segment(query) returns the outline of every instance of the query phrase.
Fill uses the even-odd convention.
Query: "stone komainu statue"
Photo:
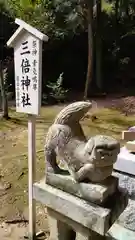
[[[60,159],[62,159],[66,165],[69,172],[75,181],[79,181],[77,182],[88,180],[94,182],[99,182],[105,179],[111,175],[113,169],[113,165],[116,161],[118,153],[120,152],[120,145],[118,141],[113,138],[109,136],[102,135],[98,135],[91,137],[88,141],[85,136],[82,128],[79,122],[89,110],[93,105],[89,102],[80,101],[70,104],[61,111],[56,117],[53,123],[49,129],[46,137],[45,146],[46,170],[52,173],[61,173],[62,170],[59,167],[56,161],[56,155]]]

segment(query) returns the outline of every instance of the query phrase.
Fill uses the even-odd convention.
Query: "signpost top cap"
[[[22,20],[17,18],[15,19],[15,23],[19,25],[19,27],[16,31],[11,37],[8,41],[7,44],[7,46],[12,47],[14,47],[15,43],[20,35],[24,32],[26,31],[33,35],[42,41],[48,41],[48,36],[40,32],[40,31],[33,27],[28,24]]]

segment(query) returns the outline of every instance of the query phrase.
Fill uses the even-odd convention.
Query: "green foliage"
[[[109,14],[112,13],[114,5],[114,1],[113,3],[109,3],[108,1],[102,0],[102,9]]]
[[[13,85],[12,84],[8,84],[8,70],[9,69],[5,68],[3,70],[3,79],[4,83],[5,93],[8,94],[8,92],[9,88]]]
[[[0,91],[2,92],[3,89],[1,88],[4,88],[4,91],[6,95],[8,95],[8,91],[12,84],[8,84],[8,72],[7,68],[5,68],[2,70],[1,77],[3,78],[3,83],[1,84],[0,85]],[[1,82],[2,80],[2,79],[0,79]]]
[[[17,17],[22,19],[40,30],[44,33],[48,34],[50,36],[49,37],[57,39],[62,38],[66,36],[72,36],[76,33],[81,31],[83,27],[82,21],[83,22],[81,14],[81,9],[79,5],[77,0],[68,1],[66,0],[60,1],[62,0],[44,0],[34,1],[32,4],[32,1],[28,0],[15,0],[7,0],[8,4],[8,9],[9,9],[12,16],[13,18]]]
[[[48,94],[44,94],[43,97],[43,101],[45,101],[47,103],[53,103],[62,102],[66,100],[68,91],[67,89],[63,88],[63,73],[61,73],[58,78],[56,82],[48,82],[48,84],[46,85],[48,89]]]
[[[35,27],[43,32],[49,36],[51,42],[58,39],[62,41],[67,37],[72,39],[72,37],[84,32],[87,31],[86,15],[83,11],[83,3],[81,6],[82,1],[74,0],[16,0],[0,0],[0,13],[14,18],[17,17],[22,19]],[[108,80],[108,75],[110,77],[110,71],[112,80],[117,74],[117,72],[122,70],[122,72],[127,69],[131,63],[131,58],[129,53],[129,49],[131,41],[128,42],[128,48],[126,44],[129,38],[128,35],[134,35],[135,31],[135,0],[102,0],[101,31],[100,36],[102,40],[102,60],[103,73],[107,78],[108,84],[110,88],[110,83]],[[9,34],[9,30],[7,30],[7,22],[5,25],[5,18],[4,20],[4,27],[1,34],[6,39]],[[82,49],[85,51],[86,40],[81,44],[83,45]],[[6,41],[2,46],[1,44],[0,55],[2,56],[1,52],[3,51],[3,45],[5,46]],[[95,21],[94,24],[94,38],[96,29],[95,26]],[[59,70],[62,71],[66,74],[65,68]],[[125,47],[123,46],[123,42],[125,42]],[[55,78],[53,75],[52,77],[54,80]],[[53,88],[50,88],[52,92]],[[77,59],[76,64],[77,66]]]
[[[64,100],[66,97],[66,93],[67,95],[68,90],[63,88],[62,83],[63,85],[63,73],[61,73],[59,77],[55,83],[49,82],[47,85],[47,86],[50,90],[49,95],[58,101]]]

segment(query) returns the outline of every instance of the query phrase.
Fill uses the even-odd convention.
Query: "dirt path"
[[[27,152],[28,151],[27,146],[27,118],[23,117],[18,114],[13,113],[11,120],[5,122],[4,120],[4,125],[1,125],[0,134],[0,239],[5,240],[17,240],[24,239],[24,236],[27,235],[28,229],[28,196],[27,181],[28,183],[27,175],[28,171]],[[38,118],[40,119],[37,121],[36,132],[37,130],[36,139],[36,147],[37,151],[43,149],[44,143],[44,135],[46,130],[49,126],[56,113],[60,108],[59,106],[55,107],[55,106],[50,109],[46,113],[47,109],[46,107],[45,111],[45,115],[47,114],[46,120]],[[48,228],[47,215],[44,208],[41,204],[37,204],[37,231],[44,230],[46,234],[40,239],[46,239],[48,235]],[[43,169],[44,173],[44,159],[43,152],[39,153],[36,160],[37,164],[43,165],[37,169]],[[15,123],[12,121],[16,119],[22,122]],[[37,175],[41,177],[41,171]],[[10,221],[10,224],[5,222]],[[26,124],[22,123],[26,122]]]
[[[4,222],[0,224],[0,238],[3,240],[21,240],[21,239],[23,240],[25,235],[27,231],[27,225],[23,224],[7,224]]]
[[[0,239],[5,240],[21,240],[28,239],[28,224],[23,223],[9,224],[4,222],[0,224]],[[49,236],[49,232],[48,231],[44,231],[44,233],[42,230],[37,232],[37,240],[47,240]]]

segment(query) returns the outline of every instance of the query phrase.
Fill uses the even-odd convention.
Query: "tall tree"
[[[3,0],[1,0],[0,3],[0,83],[1,101],[2,112],[3,111],[2,117],[6,119],[9,119],[8,112],[8,107],[7,90],[7,71],[4,65],[4,61],[6,58],[7,52],[6,41],[8,40],[9,36],[9,32],[12,32],[12,28],[10,23],[10,19],[11,20],[9,15],[10,15],[8,11],[7,10],[7,6],[6,4],[7,2]]]
[[[102,79],[101,62],[102,46],[102,41],[101,36],[102,38],[101,26],[102,22],[101,15],[101,11],[102,7],[101,4],[101,0],[97,0],[96,9],[97,9],[96,14],[96,45],[95,49],[96,53],[96,84],[99,90],[102,90]]]
[[[87,15],[88,31],[88,62],[87,73],[85,86],[84,95],[84,100],[86,100],[88,96],[89,87],[92,80],[93,68],[93,0],[84,0],[86,1]]]
[[[0,88],[1,92],[2,104],[2,112],[3,110],[2,118],[5,118],[7,120],[9,119],[8,110],[8,102],[6,88],[6,84],[7,84],[6,82],[7,78],[6,80],[7,75],[6,77],[7,72],[6,74],[6,69],[3,70],[2,60],[1,62],[0,60]]]
[[[117,25],[119,18],[119,6],[120,0],[115,0],[115,13],[116,25]]]
[[[125,17],[129,17],[129,9],[130,1],[128,0],[120,0],[120,14],[122,17],[127,16]]]

